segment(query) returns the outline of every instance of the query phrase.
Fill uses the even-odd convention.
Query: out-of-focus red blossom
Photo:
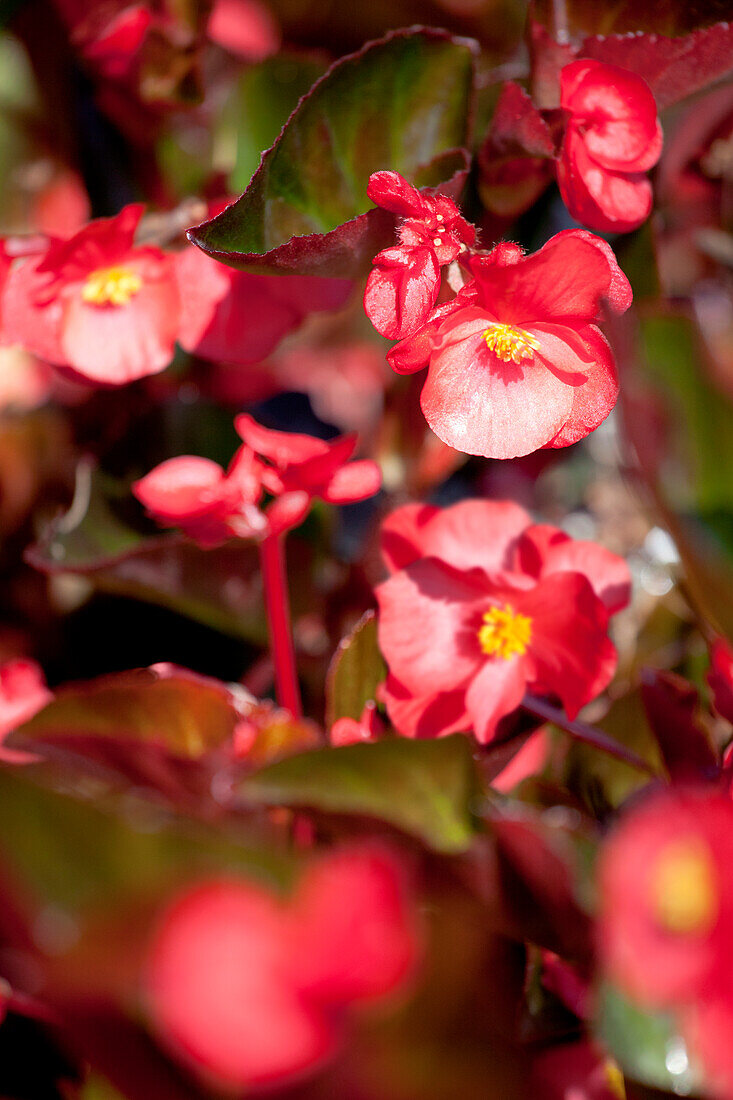
[[[526,256],[516,244],[500,243],[487,256],[475,256],[467,262],[474,278],[448,303],[436,309],[422,329],[390,350],[387,358],[398,373],[412,373],[428,365],[428,372],[420,403],[429,426],[444,443],[466,453],[497,458],[513,458],[541,448],[566,446],[586,436],[606,418],[616,402],[619,387],[612,351],[597,325],[606,306],[614,313],[622,313],[631,305],[632,291],[608,243],[584,230],[568,230],[555,235],[538,252]]]
[[[262,485],[277,498],[273,507],[287,498],[295,502],[297,493],[303,497],[303,511],[297,519],[297,509],[293,508],[288,525],[293,527],[303,519],[314,496],[332,504],[339,505],[363,500],[377,493],[381,486],[381,472],[378,465],[371,460],[349,461],[357,444],[357,436],[353,433],[327,442],[308,435],[286,432],[265,428],[246,413],[235,418],[235,428],[247,447],[263,460]]]
[[[227,471],[211,460],[195,456],[180,456],[165,461],[132,485],[132,492],[157,522],[164,526],[178,527],[201,546],[215,546],[232,537],[249,538],[261,537],[268,533],[267,520],[258,506],[262,495],[262,466],[249,449],[239,448]]]
[[[352,289],[352,281],[303,276],[260,276],[238,271],[210,258],[198,248],[189,246],[173,258],[181,303],[181,316],[178,339],[184,349],[205,359],[243,365],[254,363],[268,356],[283,337],[297,327],[312,312],[338,309],[345,303]]]
[[[616,651],[607,636],[609,615],[628,603],[630,579],[626,562],[594,543],[575,543],[561,532],[545,526],[533,526],[527,513],[515,503],[468,500],[442,511],[431,506],[407,505],[392,513],[382,526],[382,549],[391,577],[377,587],[380,647],[391,671],[384,689],[384,701],[397,732],[409,737],[433,737],[472,729],[483,744],[494,738],[499,721],[519,706],[526,692],[559,697],[570,718],[607,686],[616,668]]]
[[[347,848],[321,858],[307,870],[289,903],[278,901],[263,887],[227,878],[203,883],[176,901],[164,915],[152,944],[145,982],[149,1011],[159,1035],[176,1055],[205,1077],[232,1088],[279,1082],[314,1068],[337,1048],[341,1015],[348,1005],[399,992],[414,973],[419,954],[419,935],[400,864],[386,848],[376,846]]]
[[[625,1100],[626,1096],[623,1074],[616,1063],[595,1050],[589,1042],[573,1042],[552,1049],[536,1058],[533,1068],[533,1081],[537,1097],[543,1100]]]
[[[425,322],[436,301],[440,287],[440,268],[454,260],[475,238],[475,228],[463,218],[451,199],[441,196],[431,196],[419,191],[394,171],[380,171],[371,175],[367,190],[369,198],[377,205],[403,218],[398,230],[399,245],[380,252],[373,260],[374,267],[368,278],[364,298],[364,309],[377,331],[390,339],[402,339],[414,332]]]
[[[710,669],[707,675],[707,681],[713,694],[713,704],[717,713],[733,724],[733,650],[727,641],[722,638],[717,638],[712,644],[710,650]]]
[[[134,60],[144,42],[153,21],[153,15],[148,5],[142,3],[125,6],[113,12],[101,5],[90,12],[88,18],[72,25],[74,39],[84,59],[95,67],[100,74],[108,79],[121,80],[128,75]]]
[[[37,758],[25,752],[4,748],[2,743],[9,733],[32,718],[53,699],[53,694],[47,687],[44,675],[40,667],[35,661],[25,658],[15,658],[0,666],[0,760],[9,763],[27,763]]]
[[[311,436],[266,429],[245,413],[235,419],[235,426],[243,441],[226,472],[215,462],[195,456],[181,456],[167,460],[132,485],[132,492],[160,525],[178,527],[202,546],[215,546],[230,538],[260,538],[280,534],[302,522],[315,496],[335,505],[364,499],[378,491],[381,483],[380,467],[370,460],[348,462],[358,440],[354,434],[328,443]],[[275,498],[263,511],[260,506],[265,489]]]
[[[733,1057],[729,1040],[733,1023],[733,959],[730,948],[733,931],[733,881],[729,872],[733,861],[733,801],[710,789],[686,789],[656,793],[628,814],[607,841],[599,863],[600,910],[598,928],[599,959],[605,974],[641,1006],[675,1010],[684,1038],[710,1078],[712,1094],[733,1097]]]
[[[94,220],[68,240],[53,240],[40,256],[16,261],[8,275],[3,304],[4,329],[7,341],[19,343],[44,359],[98,385],[120,385],[163,370],[172,361],[179,322],[179,297],[170,257],[155,247],[134,247],[134,236],[143,211],[141,204],[126,207],[114,218]]]
[[[330,731],[330,742],[337,747],[364,742],[378,741],[384,731],[384,725],[378,714],[376,703],[371,699],[364,706],[359,719],[344,717],[337,719],[333,724]]]
[[[627,232],[639,226],[650,215],[653,189],[645,173],[660,159],[663,138],[653,94],[643,78],[624,69],[589,59],[581,59],[564,66],[560,74],[561,106],[569,115],[557,166],[558,184],[564,201],[572,216],[592,229],[604,232]]]
[[[278,51],[280,43],[280,32],[274,17],[265,4],[257,0],[215,0],[207,25],[207,34],[211,41],[251,62],[262,60]]]

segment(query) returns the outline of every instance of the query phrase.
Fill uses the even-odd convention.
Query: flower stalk
[[[259,549],[269,634],[275,673],[276,696],[278,704],[292,713],[295,718],[302,717],[302,707],[296,669],[293,639],[291,627],[289,601],[284,555],[284,535],[269,535],[260,542]]]

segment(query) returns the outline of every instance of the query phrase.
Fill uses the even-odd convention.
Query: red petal
[[[310,508],[312,498],[306,491],[292,491],[284,493],[271,503],[266,511],[269,533],[275,536],[298,526],[303,522]]]
[[[411,503],[396,509],[390,513],[382,523],[380,535],[382,555],[389,572],[396,571],[425,555],[422,550],[422,536],[428,522],[434,517],[440,514],[440,510],[436,506]]]
[[[467,500],[437,512],[414,533],[418,540],[416,556],[438,558],[457,569],[468,570],[481,567],[487,574],[509,570],[512,552],[520,535],[531,522],[529,514],[519,505],[511,501]]]
[[[537,679],[532,689],[559,696],[569,717],[574,718],[582,706],[600,694],[614,676],[617,660],[616,651],[606,634],[608,614],[586,577],[576,573],[555,573],[546,577],[533,589],[519,594],[514,601],[516,610],[532,619],[531,653],[536,663]]]
[[[181,456],[167,460],[153,469],[150,473],[132,484],[131,488],[134,495],[154,517],[172,521],[199,516],[209,510],[217,491],[224,482],[224,472],[218,464],[208,459],[194,456]]]
[[[651,184],[645,174],[616,172],[603,168],[589,157],[582,137],[568,128],[557,167],[558,187],[571,216],[592,228],[604,232],[629,232],[643,223],[651,212],[652,202]]]
[[[558,433],[571,412],[573,389],[539,362],[505,363],[490,352],[483,339],[480,322],[473,321],[461,328],[456,342],[443,347],[432,357],[426,382],[421,395],[421,405],[428,424],[443,442],[465,453],[495,458],[511,458],[527,454],[544,446]]]
[[[143,204],[129,204],[116,217],[93,220],[70,239],[52,243],[39,266],[40,271],[49,272],[65,282],[78,280],[97,269],[112,266],[132,251],[135,233],[145,208]]]
[[[364,310],[379,334],[391,339],[403,339],[418,329],[427,319],[436,300],[440,286],[440,266],[433,250],[418,247],[409,249],[397,248],[386,250],[375,258],[374,267],[368,278],[364,295]]]
[[[417,217],[424,216],[429,213],[429,206],[425,199],[420,192],[405,180],[397,172],[384,170],[373,173],[370,177],[367,189],[367,194],[371,201],[382,208],[404,217],[412,216]]]
[[[332,504],[343,504],[363,500],[376,494],[381,487],[382,479],[381,471],[378,465],[370,460],[359,460],[343,466],[336,471],[322,492],[323,499]]]
[[[373,1000],[401,987],[413,972],[419,951],[419,940],[400,865],[386,848],[375,846],[346,847],[321,859],[307,871],[293,900],[293,916],[297,931],[295,954],[298,987],[309,1001],[337,1007],[350,1003]]]
[[[406,737],[423,739],[441,737],[456,732],[467,732],[471,727],[471,720],[466,710],[464,689],[427,695],[414,695],[393,676],[389,675],[381,693],[391,721],[398,733]]]
[[[237,432],[247,445],[280,468],[284,468],[289,465],[302,463],[313,458],[327,455],[333,445],[309,435],[269,429],[260,424],[249,414],[241,414],[235,418],[234,426]],[[355,445],[357,437],[353,436],[353,440],[351,451]]]
[[[616,66],[585,59],[564,67],[560,75],[561,91],[561,106],[576,116],[583,126],[583,138],[589,155],[602,166],[614,170],[637,172],[647,170],[655,164],[661,152],[662,136],[657,117],[656,103],[649,87],[641,77]]]
[[[393,575],[375,589],[380,609],[379,624],[379,644],[392,673],[407,689],[418,694],[452,691],[460,687],[474,672],[481,658],[477,635],[480,624],[480,611],[486,604],[485,585],[472,574],[461,574],[436,559],[422,559]]]
[[[630,306],[632,299],[631,288],[607,242],[584,230],[572,229],[557,233],[537,252],[505,266],[475,258],[471,265],[477,281],[480,298],[501,322],[522,325],[533,321],[568,322],[574,325],[599,319],[604,302],[615,312],[622,313]]]
[[[544,322],[531,324],[526,331],[537,338],[540,346],[534,355],[567,384],[574,387],[583,385],[587,379],[593,354],[579,336],[577,331],[569,326],[557,325]]]
[[[63,313],[63,306],[60,300],[55,299],[42,306],[37,303],[38,293],[48,286],[48,275],[38,274],[42,257],[17,260],[10,269],[3,296],[3,337],[8,344],[18,344],[51,363],[60,365],[65,361],[61,343],[61,324]]]
[[[333,1035],[322,1014],[307,1004],[295,988],[291,925],[283,908],[262,889],[238,879],[207,882],[186,894],[168,910],[154,938],[146,978],[149,1006],[158,1032],[180,1057],[236,1088],[280,1079],[319,1062],[332,1046]]]
[[[559,572],[572,572],[584,575],[611,615],[626,607],[630,599],[631,577],[629,569],[624,559],[593,542],[574,540],[558,528],[547,525],[533,525],[524,532],[517,547],[518,568],[539,579]]]
[[[583,341],[595,350],[594,361],[588,365],[588,377],[585,384],[572,389],[572,408],[567,421],[548,445],[553,448],[570,445],[587,436],[607,417],[616,404],[619,391],[618,378],[612,352],[606,340],[595,326],[589,326],[582,330]]]
[[[501,719],[515,710],[521,702],[526,690],[525,661],[521,656],[506,660],[499,657],[487,657],[484,664],[473,679],[466,692],[466,702],[477,740],[483,744],[490,742]]]

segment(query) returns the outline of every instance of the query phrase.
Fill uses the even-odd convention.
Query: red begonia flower
[[[352,289],[352,283],[347,280],[300,276],[262,276],[237,271],[211,258],[194,246],[189,246],[173,257],[181,302],[181,319],[177,340],[184,349],[203,358],[233,364],[247,365],[265,358],[277,345],[283,337],[297,327],[312,312],[338,309],[344,304]]]
[[[280,33],[274,17],[265,4],[257,0],[214,0],[207,26],[207,35],[211,41],[251,62],[259,61],[276,53],[280,45]]]
[[[172,361],[179,322],[179,298],[170,257],[154,247],[134,248],[133,238],[142,213],[142,205],[128,206],[117,217],[93,221],[68,240],[54,240],[40,257],[18,261],[11,269],[5,291],[4,310],[6,338],[84,379],[102,385],[120,385],[163,370]]]
[[[3,747],[2,743],[9,733],[31,719],[53,699],[53,694],[47,687],[44,675],[39,665],[34,660],[23,658],[14,658],[0,667],[0,760],[9,763],[24,763],[34,761],[37,757],[23,751]]]
[[[167,460],[132,485],[132,492],[157,522],[164,526],[178,527],[201,546],[215,546],[233,537],[260,537],[270,532],[267,520],[258,506],[262,493],[261,473],[262,465],[247,448],[240,448],[226,473],[214,461],[194,456],[181,456]]]
[[[454,260],[464,248],[475,241],[475,228],[462,217],[452,200],[442,196],[432,196],[418,191],[394,171],[380,171],[371,175],[367,191],[369,198],[377,205],[403,218],[398,231],[399,244],[380,252],[373,260],[374,267],[368,278],[364,298],[364,309],[377,331],[390,339],[402,339],[414,332],[425,322],[436,301],[440,287],[440,268]]]
[[[558,182],[563,199],[573,217],[593,229],[605,232],[627,232],[639,226],[650,214],[652,202],[651,186],[645,174],[659,160],[663,138],[653,94],[642,77],[615,66],[584,58],[565,65],[560,74],[561,106],[569,115],[557,169]]]
[[[615,650],[606,635],[608,616],[629,602],[630,576],[624,561],[594,543],[575,542],[553,527],[531,525],[529,515],[515,503],[469,500],[444,510],[422,505],[407,505],[390,514],[382,526],[382,550],[392,577],[376,589],[380,610],[380,645],[391,671],[381,695],[397,731],[411,737],[439,736],[473,728],[480,741],[490,740],[500,719],[518,707],[526,691],[559,696],[571,716],[608,684],[615,668]]]
[[[352,434],[327,442],[308,435],[284,432],[263,427],[249,415],[243,414],[235,418],[235,428],[248,447],[268,463],[263,473],[263,485],[273,494],[304,492],[310,497],[319,497],[331,504],[345,504],[365,499],[375,494],[381,486],[381,472],[376,463],[370,460],[348,461],[356,447],[357,437]]]
[[[146,980],[151,1016],[161,1037],[174,1053],[198,1070],[229,1086],[248,1086],[293,1076],[317,1064],[333,1049],[334,1037],[330,1022],[302,996],[293,978],[292,942],[293,928],[286,910],[262,888],[236,880],[208,881],[185,895],[168,910],[154,940]]]
[[[570,717],[605,688],[615,672],[616,652],[607,635],[607,613],[585,577],[577,573],[558,573],[534,585],[525,576],[507,573],[491,576],[479,570],[461,572],[434,558],[425,558],[394,574],[376,590],[380,610],[379,643],[393,677],[414,697],[452,697],[462,705],[479,742],[491,741],[499,721],[518,707],[527,691],[559,697]],[[403,731],[408,735],[421,735],[419,725]]]
[[[605,305],[620,314],[631,304],[631,289],[607,243],[582,229],[558,233],[536,253],[525,256],[515,244],[500,244],[487,256],[475,257],[468,263],[475,278],[461,289],[454,300],[438,310],[423,329],[392,350],[388,358],[398,373],[410,373],[428,365],[428,372],[420,403],[429,425],[443,442],[466,453],[498,458],[519,457],[546,446],[564,446],[586,436],[610,413],[619,391],[612,352],[597,326]]]
[[[339,1017],[348,1004],[379,998],[402,988],[413,972],[419,955],[419,935],[398,862],[385,848],[352,846],[322,857],[308,868],[289,903],[278,902],[262,887],[235,879],[213,880],[188,892],[167,910],[154,938],[145,978],[150,1012],[158,1033],[171,1050],[203,1075],[231,1088],[283,1081],[318,1065],[337,1044]]]
[[[675,1008],[723,996],[730,998],[733,974],[730,946],[733,929],[733,880],[729,872],[733,861],[733,801],[705,789],[657,793],[627,815],[607,841],[599,865],[600,903],[598,946],[605,973],[631,997],[645,1006]]]

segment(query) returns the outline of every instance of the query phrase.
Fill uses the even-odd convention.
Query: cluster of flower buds
[[[358,441],[355,433],[327,443],[312,436],[267,429],[245,413],[235,419],[235,426],[243,441],[226,471],[209,459],[189,455],[168,459],[133,485],[133,493],[160,525],[178,527],[201,546],[215,546],[231,538],[261,538],[278,535],[302,523],[315,497],[332,504],[345,504],[365,499],[377,493],[382,482],[379,467],[372,460],[349,461]],[[265,508],[261,507],[265,492],[273,498]]]

